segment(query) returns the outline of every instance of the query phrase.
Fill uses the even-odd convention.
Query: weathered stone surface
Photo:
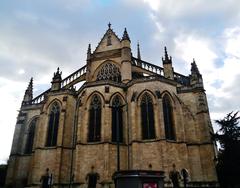
[[[210,138],[210,131],[212,131],[208,109],[206,96],[203,89],[194,91],[192,85],[182,84],[174,79],[174,72],[171,64],[164,65],[166,77],[159,75],[146,68],[133,65],[129,41],[122,43],[114,33],[108,30],[111,36],[112,44],[107,43],[108,38],[106,33],[95,52],[91,55],[86,83],[78,90],[61,88],[57,91],[48,91],[42,103],[22,106],[21,111],[25,116],[19,115],[18,120],[15,131],[9,163],[7,179],[7,184],[19,187],[36,187],[40,184],[39,180],[47,167],[53,176],[54,187],[67,187],[70,181],[70,176],[74,176],[73,180],[74,186],[82,188],[87,187],[86,176],[94,165],[94,170],[101,175],[96,187],[114,187],[112,176],[117,169],[117,148],[116,143],[112,143],[112,98],[117,95],[122,99],[123,123],[123,142],[120,146],[120,170],[134,169],[145,170],[160,170],[165,171],[167,183],[169,181],[168,174],[174,162],[178,170],[185,168],[189,171],[191,183],[197,182],[202,188],[209,183],[217,181],[214,163],[214,145]],[[148,140],[142,140],[141,98],[146,91],[153,100],[155,134],[156,138]],[[101,102],[101,139],[97,142],[88,143],[90,101],[95,93],[100,96]],[[57,102],[60,107],[59,123],[56,146],[46,148],[50,110],[53,102]],[[163,107],[163,98],[165,94],[169,96],[173,111],[173,126],[176,138],[175,140],[167,140],[165,134]],[[97,74],[106,61],[115,64],[121,72],[122,82],[118,83],[108,80],[97,80]],[[25,155],[24,151],[28,134],[27,130],[32,119],[39,116],[35,132],[33,151],[30,155]],[[134,70],[142,71],[141,77],[136,79],[132,77]],[[120,52],[122,47],[124,53],[113,53],[114,49]],[[151,77],[143,76],[147,72],[151,72]]]

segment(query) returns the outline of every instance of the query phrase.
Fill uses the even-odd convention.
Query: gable
[[[115,49],[117,49],[121,48],[121,42],[117,35],[113,31],[110,27],[106,32],[96,48],[96,51],[95,49],[94,53],[107,51]]]

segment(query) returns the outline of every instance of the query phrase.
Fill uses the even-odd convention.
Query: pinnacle
[[[111,23],[109,21],[108,25],[108,29],[111,29]]]
[[[173,63],[172,62],[172,57],[170,56],[168,56],[167,48],[165,45],[164,50],[164,58],[162,57],[163,64]]]
[[[140,61],[141,60],[140,47],[139,42],[138,40],[137,47],[137,57]]]
[[[130,39],[128,33],[127,34],[127,29],[125,27],[123,35],[122,40],[126,40],[130,41]]]
[[[196,63],[194,58],[193,57],[193,62],[191,64],[191,72],[194,73],[200,74],[199,70]]]

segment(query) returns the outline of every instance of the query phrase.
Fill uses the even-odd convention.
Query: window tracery
[[[155,137],[154,117],[154,115],[153,102],[151,96],[147,93],[146,93],[142,96],[141,105],[141,112],[142,122],[141,120],[142,128],[142,138],[145,139],[154,139]]]
[[[111,80],[117,82],[121,82],[121,74],[118,67],[115,65],[111,63],[106,63],[101,69],[98,73],[97,76],[97,80]]]
[[[163,98],[163,109],[164,119],[165,135],[166,139],[173,140],[175,140],[174,126],[173,119],[173,111],[171,101],[169,97],[170,96],[165,95]]]
[[[54,102],[51,108],[50,115],[49,115],[48,132],[46,146],[56,146],[57,142],[58,129],[59,125],[60,109],[60,108],[57,102]]]
[[[90,106],[89,117],[89,123],[88,138],[88,142],[91,142],[100,141],[101,137],[101,100],[99,96],[95,94],[92,98]]]
[[[38,118],[34,118],[31,122],[29,126],[27,138],[25,149],[25,154],[29,154],[32,153],[34,140],[35,130],[36,125]]]
[[[112,107],[112,140],[113,142],[117,142],[117,135],[119,135],[119,142],[123,142],[123,118],[122,107],[122,103],[120,97],[118,95],[113,98]]]

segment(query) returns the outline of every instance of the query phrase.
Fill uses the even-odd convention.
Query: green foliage
[[[239,177],[240,171],[240,132],[239,121],[240,117],[238,116],[238,112],[235,113],[231,112],[224,118],[220,120],[216,120],[215,122],[220,126],[220,128],[218,132],[212,135],[214,140],[218,141],[220,143],[221,147],[220,152],[219,150],[217,169],[220,186],[223,188],[239,188],[240,186],[240,181]]]

